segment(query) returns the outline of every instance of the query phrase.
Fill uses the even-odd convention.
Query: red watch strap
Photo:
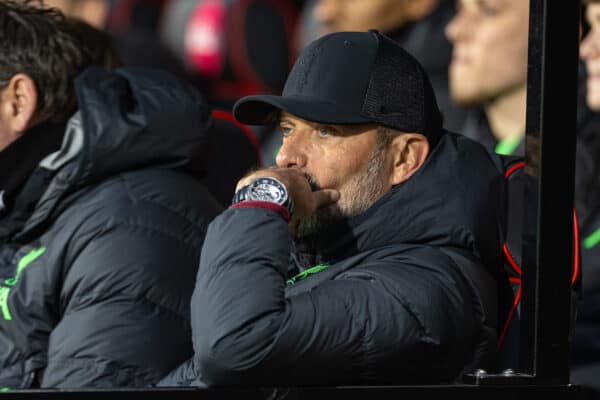
[[[288,222],[290,221],[290,215],[288,209],[282,205],[277,204],[272,202],[264,201],[242,201],[237,203],[230,206],[230,208],[261,208],[271,210],[277,212]]]

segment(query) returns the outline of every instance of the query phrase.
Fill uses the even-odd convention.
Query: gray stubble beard
[[[345,186],[353,189],[341,194],[348,200],[344,201],[347,205],[342,208],[336,204],[317,210],[313,216],[300,220],[297,227],[296,234],[296,238],[302,238],[316,233],[321,230],[325,229],[333,224],[337,224],[344,220],[358,215],[364,212],[368,209],[385,193],[384,182],[382,175],[385,174],[385,158],[388,141],[378,141],[376,147],[365,168],[358,174],[354,175]],[[312,175],[306,175],[313,190],[321,189],[317,181]]]

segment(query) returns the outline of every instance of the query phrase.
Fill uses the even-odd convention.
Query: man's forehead
[[[300,117],[286,111],[282,110],[279,114],[279,121],[296,121],[303,122],[307,124],[317,124],[317,122],[304,119]]]

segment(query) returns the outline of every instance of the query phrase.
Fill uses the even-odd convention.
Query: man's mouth
[[[588,62],[586,66],[588,78],[595,78],[593,79],[600,77],[600,63],[596,62]]]
[[[315,177],[307,173],[305,173],[305,176],[308,181],[312,191],[314,192],[320,190],[321,190],[321,186],[318,183]]]

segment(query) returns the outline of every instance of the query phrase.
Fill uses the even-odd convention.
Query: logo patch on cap
[[[304,87],[308,82],[308,80],[312,66],[316,58],[320,56],[322,52],[322,47],[319,42],[319,44],[310,47],[304,57],[300,61],[301,65],[305,66],[301,77],[298,81],[296,91],[301,93]]]

